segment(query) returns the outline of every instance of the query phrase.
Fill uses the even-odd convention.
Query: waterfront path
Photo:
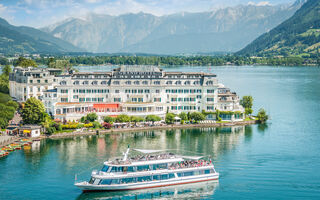
[[[72,132],[55,134],[48,137],[51,138],[64,138],[80,136],[92,135],[96,135],[97,133],[102,134],[115,133],[128,132],[145,131],[156,130],[177,129],[186,129],[199,128],[220,127],[241,126],[255,124],[258,122],[256,120],[252,120],[250,121],[229,122],[223,123],[218,123],[198,124],[194,124],[174,125],[176,124],[171,125],[157,126],[139,127],[131,128],[127,128],[105,129],[96,130],[76,131]]]

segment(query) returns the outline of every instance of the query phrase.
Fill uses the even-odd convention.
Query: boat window
[[[177,173],[178,177],[182,177],[183,175],[183,173]]]
[[[157,164],[153,165],[153,170],[156,170],[167,169],[168,167],[167,163],[162,163],[164,164]]]
[[[123,171],[123,167],[112,167],[111,173],[112,172],[122,172]]]
[[[169,179],[174,178],[175,178],[175,175],[173,174],[169,174]]]
[[[101,171],[106,172],[108,171],[109,167],[110,166],[104,165]]]
[[[134,172],[134,170],[135,172],[134,167],[128,167],[127,171],[130,172]]]
[[[205,174],[210,174],[210,170],[205,170]]]
[[[137,166],[137,171],[148,171],[149,169],[149,165],[145,165],[141,166]]]
[[[110,185],[112,180],[113,179],[105,179],[101,181],[100,185]]]
[[[136,182],[134,180],[134,178],[123,178],[125,179],[121,179],[120,182],[120,183],[125,184]]]
[[[153,180],[160,180],[160,175],[154,175],[153,178]]]
[[[119,184],[120,182],[120,180],[118,179],[112,179],[111,184]]]
[[[144,176],[140,177],[137,177],[137,182],[140,182],[151,181],[151,176]]]
[[[194,175],[193,171],[189,171],[191,172],[184,172],[184,174],[182,175],[186,176],[190,176]]]
[[[168,179],[168,174],[162,174],[161,176],[161,180],[165,180]]]
[[[89,184],[93,184],[93,183],[95,180],[95,178],[91,178],[89,182]]]
[[[99,184],[101,180],[102,179],[95,179],[93,183],[95,185],[99,185]]]

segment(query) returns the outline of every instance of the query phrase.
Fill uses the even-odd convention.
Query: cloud
[[[251,1],[247,3],[249,4],[248,5],[263,6],[271,6],[272,4],[268,1],[263,1],[256,3]]]

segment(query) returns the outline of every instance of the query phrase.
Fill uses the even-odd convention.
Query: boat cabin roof
[[[125,161],[118,159],[112,161],[108,161],[104,163],[105,165],[112,166],[118,166],[116,167],[123,166],[137,166],[144,165],[161,164],[165,163],[180,162],[185,160],[181,157],[178,157],[175,155],[171,153],[165,153],[167,154],[150,155],[146,155],[140,156],[140,155],[133,157],[129,158]]]

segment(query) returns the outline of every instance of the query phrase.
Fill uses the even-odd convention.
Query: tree
[[[2,69],[2,73],[3,75],[8,77],[10,73],[11,72],[12,72],[11,66],[7,65],[5,65]]]
[[[98,117],[96,113],[91,113],[87,114],[86,118],[88,121],[93,122],[98,119]]]
[[[160,117],[156,115],[147,115],[146,117],[146,121],[151,121],[153,123],[157,121],[161,121],[161,117]]]
[[[144,121],[144,118],[137,116],[131,116],[130,119],[130,121],[135,123],[136,125],[137,122],[141,122]]]
[[[113,123],[115,120],[115,118],[110,116],[105,116],[104,118],[104,122],[109,123]]]
[[[25,57],[19,57],[17,61],[16,61],[14,65],[16,66],[25,67],[25,68],[30,67],[37,67],[37,65],[34,60],[23,58]]]
[[[245,115],[251,115],[253,111],[251,108],[245,108]]]
[[[118,116],[117,116],[115,121],[120,123],[129,122],[130,122],[130,117],[128,115],[122,114]]]
[[[39,124],[45,121],[46,117],[45,107],[41,101],[33,97],[30,97],[26,102],[23,109],[22,110],[22,115],[23,123],[26,124]]]
[[[265,110],[262,108],[261,108],[258,113],[257,117],[259,122],[263,124],[264,123],[268,120],[269,116],[267,115]]]
[[[183,121],[188,120],[188,115],[184,112],[183,112],[179,114],[179,118],[180,116],[181,120],[185,120]]]
[[[168,124],[173,124],[174,122],[174,120],[175,114],[171,113],[167,113],[165,118],[165,122]]]
[[[245,108],[245,114],[248,115],[252,114],[253,99],[252,96],[242,96],[244,97],[240,100],[240,104]]]
[[[190,114],[191,119],[196,121],[197,122],[205,119],[205,115],[201,114],[203,113],[198,112],[194,112]]]

